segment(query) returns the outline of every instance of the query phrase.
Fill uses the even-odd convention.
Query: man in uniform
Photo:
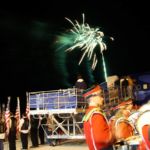
[[[114,127],[113,129],[115,133],[115,137],[117,141],[121,140],[125,140],[125,139],[134,135],[134,128],[130,122],[129,123],[128,117],[130,116],[131,112],[133,106],[132,99],[129,99],[123,102],[118,106],[119,110],[116,113],[114,117],[115,117]]]
[[[38,115],[31,115],[30,118],[30,123],[31,127],[30,130],[31,140],[32,146],[29,148],[34,148],[39,146],[38,137],[39,123],[39,119]]]
[[[22,117],[19,124],[19,132],[21,133],[20,137],[21,135],[22,148],[23,150],[27,150],[28,148],[28,134],[30,129],[30,125],[29,120],[26,114],[27,113],[23,113]]]
[[[13,113],[11,111],[10,115],[10,119],[8,133],[7,132],[8,136],[9,148],[9,150],[16,150],[16,119]]]
[[[145,104],[139,108],[139,112],[140,112],[139,118],[138,118],[136,123],[137,129],[139,133],[142,138],[142,142],[140,144],[138,148],[138,150],[149,150],[150,148],[150,100],[149,102]]]
[[[112,133],[109,127],[107,119],[105,116],[105,115],[102,110],[103,102],[104,104],[104,99],[102,93],[103,92],[101,87],[98,85],[94,85],[94,86],[88,89],[84,92],[83,96],[87,101],[89,106],[88,107],[86,111],[86,113],[83,119],[84,123],[84,132],[86,139],[86,143],[87,143],[90,150],[102,150],[106,149],[107,150],[112,149],[113,138]]]

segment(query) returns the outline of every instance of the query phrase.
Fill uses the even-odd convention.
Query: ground
[[[48,144],[43,145],[39,145],[39,147],[37,148],[29,148],[29,150],[80,150],[80,149],[84,150],[88,150],[88,148],[85,142],[86,141],[76,140],[72,140],[70,141],[66,141],[62,143],[61,144],[54,147],[53,146],[49,146]],[[15,150],[21,150],[21,144],[20,140],[18,140],[16,141],[17,149]],[[9,150],[8,146],[8,142],[4,142],[4,150]],[[29,141],[29,147],[31,146],[30,139]]]

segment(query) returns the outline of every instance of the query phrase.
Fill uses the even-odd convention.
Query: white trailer
[[[75,88],[70,88],[68,89],[64,89],[47,91],[31,92],[28,93],[28,98],[30,111],[30,115],[41,115],[44,117],[51,117],[51,120],[52,124],[42,124],[42,126],[47,137],[47,138],[52,139],[85,139],[83,132],[83,125],[82,118],[84,114],[85,110],[85,104],[84,100],[78,90],[78,96],[77,93],[77,89]],[[52,126],[52,130],[51,134],[48,134],[47,130],[49,126]],[[80,108],[77,107],[79,106]]]

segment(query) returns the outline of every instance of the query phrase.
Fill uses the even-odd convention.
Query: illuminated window
[[[148,89],[148,85],[147,84],[143,84],[143,88],[144,90]]]

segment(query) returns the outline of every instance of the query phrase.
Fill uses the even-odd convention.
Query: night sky
[[[133,3],[127,0],[117,1],[103,1],[95,0],[91,1],[89,0],[84,3],[80,1],[62,1],[64,2],[57,1],[53,2],[52,0],[47,4],[39,4],[36,6],[27,4],[13,7],[7,6],[1,8],[0,11],[0,69],[0,100],[3,102],[6,96],[25,96],[26,91],[54,90],[62,88],[66,88],[74,86],[77,74],[81,73],[86,81],[89,85],[94,81],[99,82],[99,83],[104,81],[101,57],[95,71],[93,72],[89,71],[89,69],[84,63],[80,66],[78,66],[79,54],[75,52],[67,54],[67,58],[63,56],[63,52],[56,51],[57,48],[55,43],[58,35],[73,27],[65,19],[65,17],[82,22],[82,13],[85,13],[85,22],[94,27],[99,27],[106,35],[114,37],[115,40],[112,42],[108,41],[107,45],[108,47],[104,54],[105,57],[108,75],[117,75],[121,76],[125,75],[150,71],[149,62],[149,53],[148,55],[150,41],[149,34],[149,19],[148,4],[143,2],[145,1]]]

